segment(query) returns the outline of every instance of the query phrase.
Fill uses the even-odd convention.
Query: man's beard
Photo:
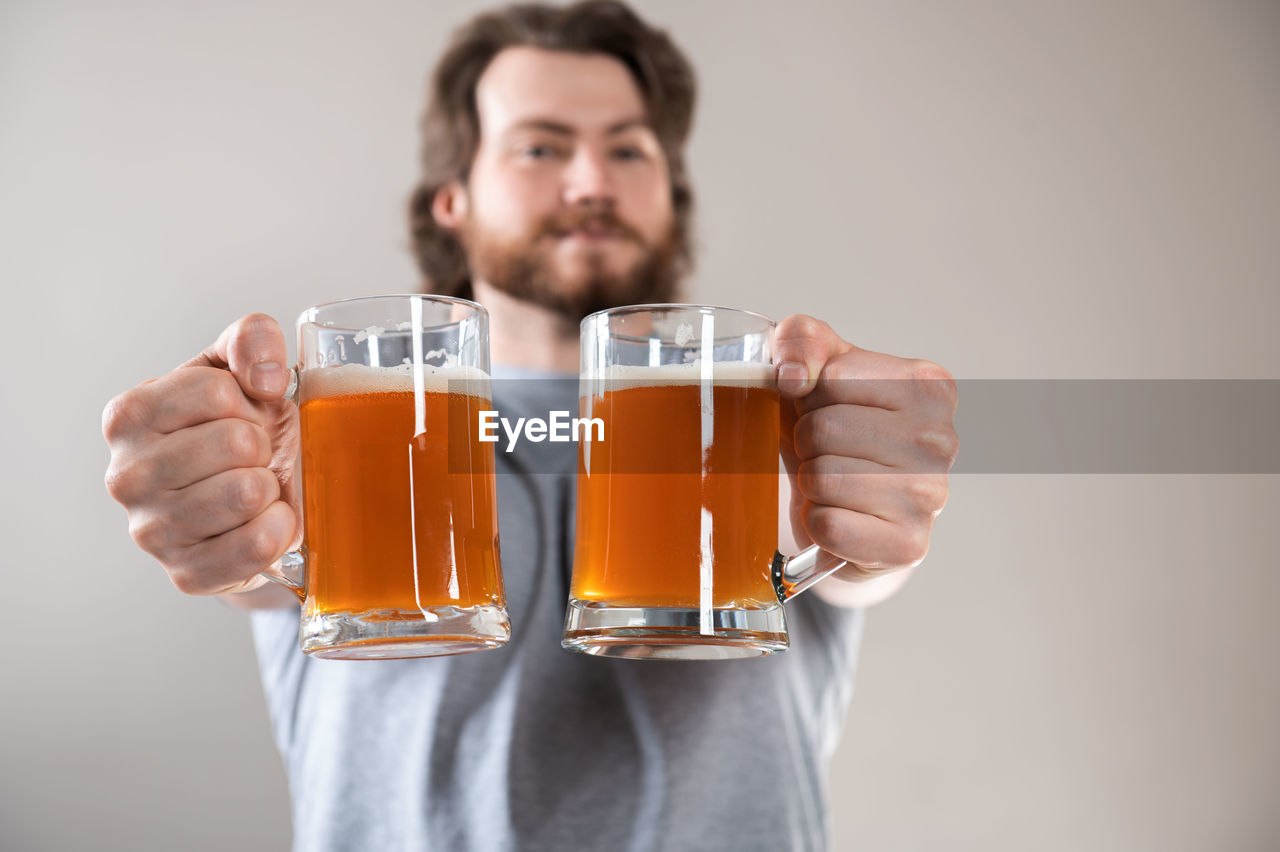
[[[507,243],[490,237],[480,228],[469,224],[462,235],[473,280],[480,280],[513,297],[548,309],[574,323],[593,312],[623,305],[675,301],[681,275],[680,237],[674,227],[657,245],[648,244],[642,236],[608,209],[570,211],[544,219],[529,235]],[[608,229],[616,239],[632,242],[643,250],[640,259],[622,273],[609,271],[603,251],[592,252],[587,258],[587,272],[568,282],[555,267],[553,253],[560,236],[582,228]]]

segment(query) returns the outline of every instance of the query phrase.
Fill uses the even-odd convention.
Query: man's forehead
[[[504,49],[491,61],[478,82],[476,96],[482,136],[500,134],[515,127],[547,122],[585,132],[607,132],[624,124],[645,123],[645,105],[638,87],[624,64],[616,58],[600,53],[583,54],[526,47]]]

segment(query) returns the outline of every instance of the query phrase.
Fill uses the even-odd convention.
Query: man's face
[[[635,82],[621,61],[599,54],[577,54],[528,48],[502,50],[481,76],[476,93],[481,135],[467,186],[458,230],[474,277],[519,298],[551,308],[575,321],[591,311],[620,304],[671,300],[675,294],[675,234],[668,165],[659,141],[647,122],[644,104]]]

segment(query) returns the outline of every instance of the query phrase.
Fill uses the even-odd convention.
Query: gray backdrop
[[[9,323],[3,423],[4,653],[0,655],[0,847],[7,849],[274,849],[289,843],[285,780],[269,735],[245,616],[214,602],[181,596],[128,540],[123,512],[105,496],[99,415],[107,398],[190,357],[239,314],[262,309],[288,322],[308,303],[414,287],[401,212],[415,173],[416,129],[425,73],[451,28],[479,6],[471,2],[5,2],[0,4],[0,273]],[[813,312],[860,346],[940,361],[961,378],[1280,378],[1280,4],[1269,2],[684,2],[651,0],[638,6],[673,32],[697,61],[704,96],[691,154],[701,209],[699,298],[771,313]],[[1279,576],[1270,543],[1280,485],[1277,475],[1062,475],[973,473],[956,476],[928,558],[904,593],[871,613],[853,708],[831,772],[836,850],[1259,850],[1280,848]]]

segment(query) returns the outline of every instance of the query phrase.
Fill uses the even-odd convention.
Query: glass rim
[[[585,327],[588,322],[607,315],[622,315],[631,313],[654,312],[661,310],[692,310],[700,313],[711,312],[743,315],[762,320],[770,330],[778,324],[769,317],[758,312],[739,308],[715,305],[688,303],[650,303],[632,305],[616,306],[591,313],[582,319],[580,326]]]
[[[395,293],[387,294],[349,297],[318,303],[302,310],[298,316],[297,326],[309,323],[321,324],[314,319],[308,319],[307,315],[315,311],[362,302],[370,302],[386,300],[405,300],[416,299],[445,304],[461,305],[473,309],[473,314],[488,319],[487,309],[477,302],[459,297],[422,293]],[[444,328],[465,322],[468,316],[450,322],[431,324],[430,328]]]

